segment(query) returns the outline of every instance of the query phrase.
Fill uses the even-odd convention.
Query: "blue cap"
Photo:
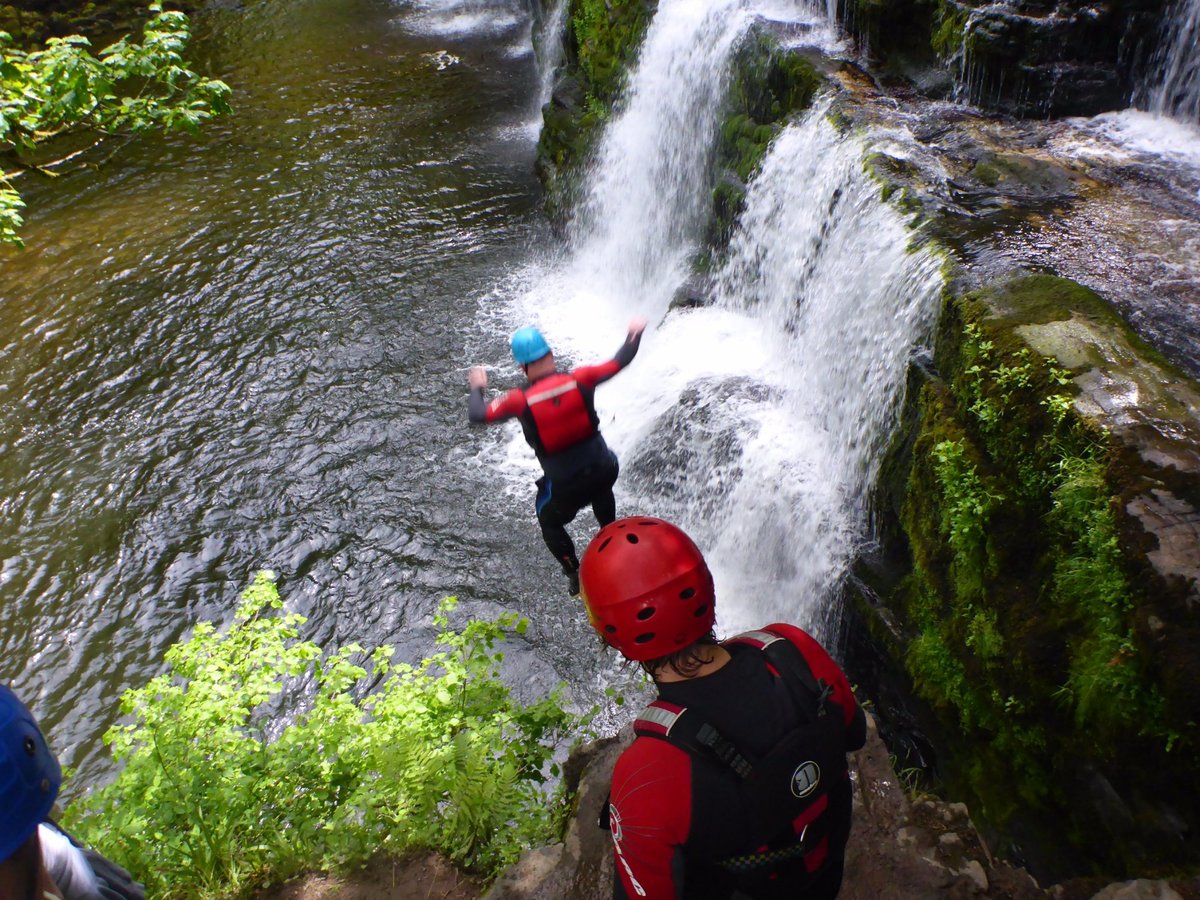
[[[0,808],[4,811],[0,821],[0,861],[7,859],[20,848],[50,812],[58,793],[62,778],[59,763],[49,748],[31,713],[7,686],[0,684]]]
[[[528,365],[542,358],[551,352],[549,345],[539,330],[532,326],[527,326],[518,330],[512,335],[511,342],[512,353],[518,364],[523,365]]]

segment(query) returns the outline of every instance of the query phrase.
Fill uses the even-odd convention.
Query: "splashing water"
[[[668,311],[669,298],[684,278],[709,198],[705,183],[729,57],[753,16],[739,3],[697,4],[687,1],[661,4],[633,79],[628,102],[606,134],[566,256],[530,274],[530,284],[511,309],[514,321],[537,321],[565,362],[591,362],[615,351],[630,313],[648,315],[653,323],[635,364],[597,392],[602,430],[622,459],[618,514],[648,513],[676,521],[696,537],[714,571],[721,603],[719,629],[724,633],[778,619],[798,622],[829,639],[831,591],[867,531],[865,498],[900,395],[907,360],[932,319],[940,278],[936,260],[909,247],[911,236],[862,170],[863,143],[841,137],[817,109],[776,138],[748,192],[747,207],[716,283],[716,302],[704,308]],[[514,429],[503,466],[527,453]],[[520,472],[520,493],[527,493],[527,472]],[[595,526],[588,521],[579,528],[589,538]]]
[[[714,540],[720,559],[733,566],[754,606],[771,617],[797,617],[829,637],[833,619],[814,606],[823,602],[866,536],[866,499],[894,419],[909,357],[932,323],[941,278],[937,259],[909,246],[912,238],[897,215],[880,202],[878,188],[862,171],[866,146],[837,134],[819,107],[777,138],[748,194],[747,207],[718,280],[720,305],[755,319],[762,328],[768,398],[755,413],[761,427],[743,455],[743,477],[729,495],[729,512]]]

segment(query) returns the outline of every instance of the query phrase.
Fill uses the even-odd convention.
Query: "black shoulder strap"
[[[741,633],[727,640],[724,644],[739,644],[752,646],[764,653],[768,661],[784,681],[799,713],[814,721],[826,715],[831,705],[833,687],[814,677],[811,668],[800,649],[785,637],[766,629]]]
[[[688,708],[657,699],[649,705],[633,723],[636,735],[662,739],[690,753],[714,759],[723,764],[744,780],[754,772],[754,766],[739,749],[699,714]],[[744,632],[727,640],[724,644],[748,645],[763,653],[770,664],[779,674],[791,697],[798,714],[815,723],[827,714],[831,706],[832,687],[815,678],[807,661],[799,649],[788,638],[768,630]]]
[[[650,704],[634,722],[634,730],[637,735],[662,739],[688,752],[713,759],[729,768],[741,779],[748,778],[753,772],[753,765],[735,746],[701,716],[690,709],[660,700],[656,700]]]

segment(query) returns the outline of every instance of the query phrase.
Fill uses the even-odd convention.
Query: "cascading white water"
[[[717,281],[720,305],[761,322],[764,342],[760,352],[771,361],[764,378],[771,391],[755,417],[764,425],[743,452],[742,477],[729,495],[728,513],[713,541],[720,560],[735,566],[760,616],[800,618],[820,632],[831,623],[812,605],[825,599],[866,536],[866,502],[897,407],[910,355],[931,324],[941,280],[939,262],[926,252],[908,248],[912,237],[894,211],[880,202],[879,189],[862,170],[867,147],[835,132],[820,106],[777,138],[749,190],[746,208]]]
[[[693,238],[708,200],[705,184],[719,107],[726,92],[730,56],[737,40],[752,20],[742,0],[671,0],[661,3],[649,28],[622,110],[602,138],[588,181],[587,192],[573,223],[570,240],[574,249],[572,279],[581,284],[603,284],[604,291],[633,298],[639,309],[661,311],[684,275]]]
[[[1154,57],[1154,77],[1140,99],[1139,105],[1153,113],[1189,122],[1200,123],[1200,0],[1178,0],[1169,13],[1162,29],[1164,40]]]
[[[866,532],[865,496],[904,380],[905,363],[931,317],[940,277],[934,259],[909,247],[911,236],[862,170],[863,144],[837,135],[819,109],[778,136],[749,189],[746,210],[716,282],[716,303],[699,309],[667,311],[694,249],[692,236],[709,202],[706,173],[730,54],[754,12],[737,3],[663,0],[649,34],[626,104],[607,134],[588,189],[588,202],[565,258],[535,272],[512,312],[511,323],[533,321],[543,327],[564,363],[604,359],[619,345],[628,316],[640,312],[652,321],[638,360],[597,392],[603,432],[623,461],[618,512],[658,515],[677,521],[698,538],[718,579],[722,633],[780,618],[823,631],[822,604]],[[509,438],[505,467],[530,455],[515,428]],[[521,497],[528,493],[527,468],[512,485]],[[578,534],[586,541],[595,525],[582,520]]]
[[[535,24],[531,39],[538,63],[539,77],[539,90],[536,99],[536,107],[539,115],[538,122],[540,129],[540,110],[551,99],[555,75],[563,57],[563,32],[565,27],[568,4],[567,0],[554,0],[550,10],[539,24]]]

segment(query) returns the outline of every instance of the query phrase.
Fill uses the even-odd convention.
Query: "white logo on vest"
[[[794,771],[791,781],[791,791],[798,798],[804,798],[813,792],[818,786],[820,779],[820,770],[815,761],[805,761]]]

